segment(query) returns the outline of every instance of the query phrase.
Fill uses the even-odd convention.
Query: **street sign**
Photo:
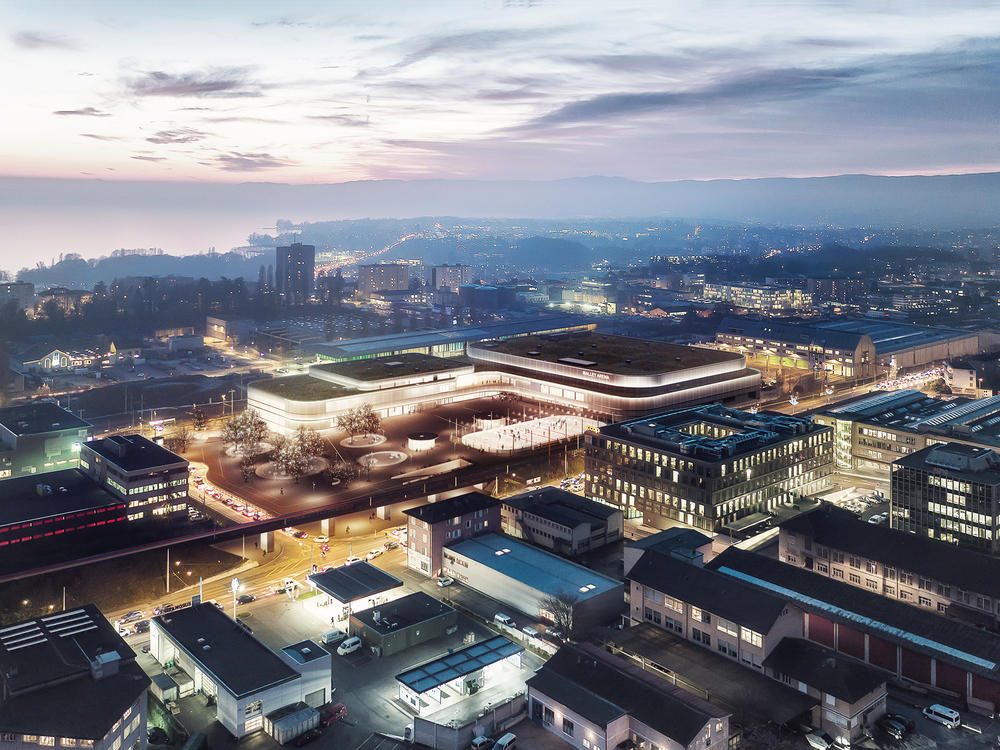
[[[530,479],[526,480],[526,485],[528,485],[539,484],[541,481],[541,477],[535,477]]]

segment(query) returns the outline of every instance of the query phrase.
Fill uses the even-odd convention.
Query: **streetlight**
[[[231,588],[233,595],[233,615],[234,621],[237,617],[236,614],[237,598],[237,594],[241,587],[240,582],[238,578],[234,577],[231,582]]]

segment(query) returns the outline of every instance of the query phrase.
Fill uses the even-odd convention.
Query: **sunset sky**
[[[982,172],[1000,168],[1000,3],[806,2],[576,2],[515,0],[326,2],[65,2],[8,0],[0,6],[0,63],[4,71],[4,115],[0,122],[0,175],[76,178],[313,183],[364,179],[441,177],[546,179],[601,174],[644,180],[731,177]]]

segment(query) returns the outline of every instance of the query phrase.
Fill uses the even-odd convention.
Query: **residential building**
[[[315,246],[292,242],[290,246],[276,247],[275,276],[275,284],[276,290],[286,304],[301,305],[308,302],[313,292],[315,281]]]
[[[486,533],[447,545],[442,551],[442,572],[467,586],[490,596],[516,610],[505,614],[515,617],[520,611],[532,618],[555,622],[555,615],[547,606],[546,599],[564,594],[572,598],[571,613],[574,633],[618,621],[623,608],[624,586],[621,582],[512,538],[496,533]]]
[[[844,303],[852,302],[865,295],[869,289],[869,285],[866,280],[858,278],[838,277],[816,277],[806,279],[806,290],[812,295],[814,302],[821,302],[830,301]]]
[[[1000,454],[991,449],[955,443],[930,446],[893,462],[891,481],[891,524],[895,528],[992,554],[1000,552]]]
[[[53,304],[67,314],[74,313],[93,298],[93,293],[89,291],[62,287],[51,287],[38,293],[37,298],[38,302],[36,310],[44,311],[46,305]]]
[[[824,504],[817,508],[784,521],[779,526],[779,560],[870,591],[976,625],[1000,629],[1000,558],[977,552],[922,535],[903,532],[878,524],[867,523],[848,511],[831,504]]]
[[[626,541],[623,554],[624,575],[628,576],[630,570],[646,551],[652,551],[701,566],[708,562],[715,556],[713,538],[687,527],[676,526],[639,539]]]
[[[812,308],[812,295],[802,289],[760,285],[748,285],[717,283],[705,283],[703,293],[705,299],[726,302],[740,308],[751,310],[757,310],[776,315]]]
[[[442,564],[442,552],[445,546],[482,534],[499,531],[501,527],[500,500],[478,492],[470,492],[403,511],[408,516],[406,558],[407,567],[428,576],[437,576],[441,574]]]
[[[461,286],[472,283],[473,279],[473,267],[469,265],[456,264],[452,265],[445,264],[431,267],[431,291],[438,291],[442,289],[446,289],[454,293],[458,293]]]
[[[79,454],[92,425],[53,403],[35,402],[30,404],[0,409],[0,479],[5,479],[46,473],[78,466]]]
[[[977,398],[991,397],[1000,393],[1000,360],[994,355],[972,358],[956,359],[947,363],[944,369],[945,384],[950,388],[952,394]]]
[[[828,485],[833,462],[832,428],[815,424],[811,418],[765,412],[751,413],[714,404],[671,411],[640,419],[608,425],[585,437],[586,496],[622,510],[629,517],[642,517],[644,524],[659,528],[680,524],[717,532],[754,514],[765,514],[800,495],[813,493]]]
[[[729,746],[730,728],[730,713],[643,669],[590,644],[566,644],[527,680],[529,715],[532,720],[574,747],[584,750],[613,750],[620,747],[685,749],[690,750],[723,750]]]
[[[80,449],[80,470],[110,492],[128,502],[129,517],[167,517],[187,510],[188,488],[188,461],[139,434],[113,436],[84,443]]]
[[[623,515],[621,511],[555,487],[544,487],[504,498],[501,507],[501,525],[503,533],[563,555],[575,556],[621,540],[623,536]]]
[[[34,308],[34,284],[29,282],[0,282],[0,308],[6,307],[9,303],[14,303],[17,309],[24,311],[30,310]]]
[[[382,264],[362,265],[358,266],[358,277],[357,290],[363,296],[369,296],[379,292],[388,291],[405,291],[409,289],[410,279],[410,266],[403,264],[396,264],[384,263]]]
[[[312,708],[313,726],[320,720],[315,708],[326,704],[332,696],[332,655],[310,640],[285,647],[276,653],[252,635],[246,626],[230,617],[212,603],[201,603],[152,618],[150,629],[150,653],[185,690],[180,694],[199,692],[214,699],[216,720],[237,739],[266,728],[273,732],[275,713],[301,702]]]
[[[147,745],[147,688],[151,681],[136,663],[136,654],[95,605],[88,605],[6,625],[0,633],[0,741],[13,750],[35,750],[39,747],[70,748],[93,750],[145,749]]]

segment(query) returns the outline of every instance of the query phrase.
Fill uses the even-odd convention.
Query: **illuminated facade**
[[[27,405],[0,409],[0,480],[53,472],[78,466],[79,450],[90,430],[90,424],[52,403],[38,402]]]
[[[312,296],[315,278],[315,246],[294,243],[289,246],[276,248],[275,286],[286,304],[298,305],[305,304]]]
[[[806,309],[812,307],[812,294],[801,289],[759,285],[745,285],[705,283],[703,295],[705,299],[727,302],[737,307],[773,313],[784,313],[789,311]]]

